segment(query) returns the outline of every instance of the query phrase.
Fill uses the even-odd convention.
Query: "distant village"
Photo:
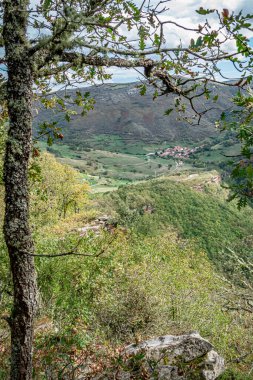
[[[203,148],[203,144],[202,146],[191,148],[179,146],[176,146],[172,148],[168,148],[164,150],[155,152],[153,153],[149,153],[148,152],[147,157],[157,156],[163,158],[168,158],[170,157],[178,159],[185,159],[189,158],[190,155],[193,154]]]

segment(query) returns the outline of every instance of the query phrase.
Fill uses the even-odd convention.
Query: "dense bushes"
[[[79,332],[86,341],[97,336],[103,341],[110,340],[111,344],[122,343],[161,334],[173,334],[196,330],[212,341],[219,351],[229,357],[234,357],[239,344],[241,350],[246,349],[251,342],[250,333],[247,339],[242,338],[245,332],[241,318],[225,311],[223,295],[226,284],[216,276],[215,271],[203,252],[199,251],[188,242],[180,240],[175,233],[169,232],[160,235],[159,240],[154,237],[141,239],[137,236],[127,236],[118,231],[112,242],[109,235],[85,238],[79,245],[79,251],[96,255],[100,252],[105,251],[99,258],[76,257],[60,258],[51,260],[39,259],[37,264],[42,305],[41,313],[46,313],[60,332],[79,325],[83,328]],[[69,247],[74,245],[79,237],[73,234],[64,240],[51,236],[38,242],[38,252],[51,252],[68,251]]]

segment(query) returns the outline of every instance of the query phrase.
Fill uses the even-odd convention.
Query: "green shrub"
[[[230,370],[225,371],[225,373],[223,375],[219,376],[217,380],[251,380],[253,379],[253,375],[248,375],[242,372],[240,372],[229,369]]]

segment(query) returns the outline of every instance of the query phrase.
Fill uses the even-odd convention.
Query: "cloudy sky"
[[[233,12],[238,13],[242,11],[244,15],[248,13],[253,14],[253,0],[176,0],[168,1],[169,9],[166,14],[165,14],[159,18],[174,21],[182,25],[193,28],[201,24],[203,25],[205,21],[205,16],[200,15],[195,11],[201,7],[211,9],[217,9],[221,12],[223,8],[228,8],[231,14]],[[180,40],[184,46],[189,46],[190,40],[195,37],[194,32],[190,32],[176,27],[170,24],[165,29],[166,40],[165,47],[173,47],[178,46]],[[113,75],[112,82],[132,82],[141,79],[141,75],[133,69],[125,70],[115,68],[109,70]],[[235,75],[232,65],[224,62],[219,65],[221,67],[225,76],[232,79]],[[213,28],[218,26],[217,20],[214,13],[208,16],[208,18]],[[127,32],[128,37],[137,38],[133,30],[131,33]],[[137,6],[141,4],[143,0],[133,0]],[[31,4],[34,5],[40,1],[38,0],[31,0]],[[151,4],[155,5],[160,0],[151,0]],[[252,37],[248,35],[251,39],[253,47],[253,32]],[[0,57],[3,53],[3,50],[0,50]],[[0,66],[0,70],[5,68]]]
[[[230,13],[234,12],[238,13],[242,10],[244,14],[250,13],[253,14],[253,0],[178,0],[171,0],[169,3],[170,9],[163,17],[180,24],[192,28],[204,23],[206,17],[199,14],[195,11],[201,7],[211,9],[217,9],[221,11],[225,8],[229,9]],[[194,33],[177,28],[171,25],[166,28],[166,46],[174,47],[178,45],[180,40],[187,46],[189,46],[190,40],[193,36],[194,39]],[[121,70],[116,69],[112,70],[113,74],[113,82],[130,82],[138,80],[141,76],[134,70]],[[232,66],[228,63],[221,63],[220,67],[221,67],[225,76],[233,78],[235,74]],[[207,19],[211,20],[213,26],[218,25],[215,16],[209,15]],[[135,2],[138,6],[142,1],[140,0],[135,0]],[[157,0],[153,0],[153,4],[157,4]]]

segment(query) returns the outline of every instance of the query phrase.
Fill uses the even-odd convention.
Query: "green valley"
[[[104,191],[112,189],[123,183],[128,183],[171,174],[187,170],[211,170],[215,169],[225,173],[229,170],[230,156],[238,154],[240,147],[237,140],[232,132],[220,132],[215,127],[215,122],[220,116],[222,108],[227,106],[234,91],[231,87],[223,88],[221,97],[221,87],[216,85],[212,89],[213,93],[219,95],[215,111],[207,112],[202,118],[198,126],[194,120],[194,114],[189,108],[187,116],[192,120],[192,125],[183,120],[184,115],[178,115],[176,111],[172,112],[169,117],[164,114],[167,108],[172,106],[173,98],[152,99],[153,93],[152,88],[148,87],[147,94],[141,97],[137,83],[123,85],[107,85],[80,89],[84,93],[88,91],[95,101],[95,109],[90,111],[84,118],[74,114],[69,124],[65,122],[61,114],[53,113],[49,109],[41,108],[37,122],[43,122],[46,118],[50,121],[56,121],[64,134],[64,140],[47,147],[46,142],[40,140],[38,146],[43,150],[47,150],[59,158],[60,162],[71,165],[83,173],[97,191]],[[191,148],[200,147],[195,153],[182,160],[171,157],[164,158],[154,154],[176,146]],[[210,100],[204,103],[198,102],[198,107],[208,107]],[[72,96],[75,92],[69,92],[68,96]],[[74,106],[73,110],[78,111]]]

